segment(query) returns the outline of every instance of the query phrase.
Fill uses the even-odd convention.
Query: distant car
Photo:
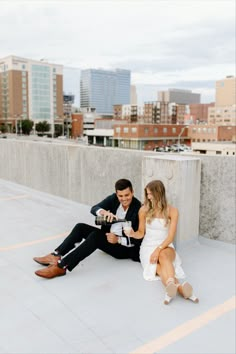
[[[170,146],[168,145],[164,146],[160,146],[153,149],[154,151],[159,152],[170,152],[171,150]]]
[[[159,152],[164,152],[164,150],[165,152],[164,147],[156,147],[154,150],[154,151]]]
[[[191,151],[192,150],[191,147],[185,144],[181,144],[181,148],[182,147],[184,151]]]
[[[6,139],[8,137],[5,135],[0,134],[0,138]]]
[[[170,148],[172,152],[177,152],[184,151],[184,148],[180,145],[176,144],[172,144]]]

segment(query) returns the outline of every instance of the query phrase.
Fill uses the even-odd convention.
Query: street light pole
[[[22,134],[22,120],[20,118],[20,137]]]
[[[54,117],[52,117],[51,130],[52,140],[54,137]]]
[[[15,117],[16,117],[15,120],[15,132],[17,137],[18,133],[18,120],[19,122],[19,126],[20,130],[19,131],[21,137],[22,133],[22,115],[20,115],[16,114]]]
[[[18,125],[17,127],[18,123],[18,120],[16,116],[15,123],[15,132],[17,137],[18,131]]]
[[[181,131],[179,135],[178,136],[178,153],[180,150],[180,138],[182,135],[185,129],[189,127],[188,126],[184,126]]]
[[[67,130],[66,128],[67,132],[67,139],[71,138],[70,137],[70,135],[69,132],[70,134],[69,128],[68,119],[70,124],[72,123],[71,114],[68,113],[67,116],[66,122]]]

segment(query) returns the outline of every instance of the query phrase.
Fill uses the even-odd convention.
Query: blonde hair
[[[144,203],[146,210],[146,219],[149,224],[155,216],[156,212],[157,213],[162,216],[165,220],[167,225],[169,221],[168,212],[168,207],[165,189],[164,184],[159,180],[153,180],[147,184],[144,190],[145,198]],[[148,199],[147,194],[147,189],[151,192],[153,196],[152,200]]]

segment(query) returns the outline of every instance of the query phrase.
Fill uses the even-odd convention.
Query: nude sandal
[[[185,299],[188,299],[194,302],[194,303],[198,303],[199,301],[199,300],[193,293],[193,289],[190,283],[186,282],[185,282],[181,285],[182,289],[183,295]]]
[[[164,302],[164,304],[169,304],[171,300],[175,297],[177,293],[178,286],[179,285],[175,284],[174,278],[170,278],[167,280],[166,291]]]

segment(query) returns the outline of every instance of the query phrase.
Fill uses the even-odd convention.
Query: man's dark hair
[[[133,191],[132,183],[129,180],[125,179],[121,179],[119,180],[115,183],[115,190],[118,191],[118,190],[121,191],[127,188],[129,188],[132,193]]]

